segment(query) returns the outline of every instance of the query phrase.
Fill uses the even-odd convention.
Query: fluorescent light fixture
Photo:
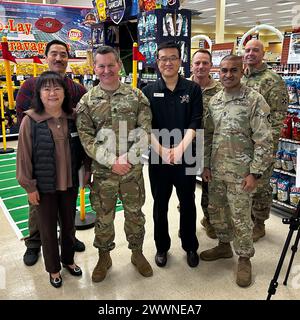
[[[238,17],[234,19],[240,20],[245,19],[249,19],[251,17]]]
[[[230,14],[236,14],[244,12],[242,11],[233,11],[235,12],[230,12]]]
[[[283,16],[279,17],[281,19],[289,18],[293,18],[293,16],[291,15],[287,16]]]
[[[272,15],[272,13],[261,13],[263,14],[259,14],[255,15],[258,17],[259,16],[265,16]]]
[[[212,11],[216,9],[217,8],[205,8],[207,9],[202,9],[201,12],[203,12]]]
[[[206,2],[208,0],[193,0],[188,3],[190,4],[194,4]]]
[[[255,2],[257,0],[246,0],[246,2]]]
[[[252,10],[260,10],[269,9],[269,7],[255,7],[257,8],[252,8]]]
[[[293,2],[278,3],[277,2],[276,6],[283,6],[292,4],[296,4],[296,2],[292,1]]]
[[[260,22],[265,21],[271,21],[273,19],[269,18],[264,18],[266,19],[261,19],[259,20]]]
[[[281,13],[292,12],[292,9],[289,9],[285,10],[277,11],[277,13]]]
[[[226,26],[234,26],[238,24],[235,23],[231,23],[229,24],[224,25]]]
[[[231,4],[226,4],[225,7],[231,7],[236,6],[241,4],[239,3],[229,3]]]

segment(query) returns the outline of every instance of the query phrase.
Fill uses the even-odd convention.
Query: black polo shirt
[[[170,131],[176,128],[180,129],[183,138],[186,129],[192,129],[196,130],[201,128],[202,112],[203,112],[202,95],[200,86],[194,82],[179,76],[177,84],[173,92],[166,87],[165,81],[161,78],[143,88],[143,92],[149,100],[153,118],[152,119],[152,129],[160,129],[158,130],[166,129]]]

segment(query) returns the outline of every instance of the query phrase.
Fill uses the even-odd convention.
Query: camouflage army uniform
[[[139,89],[132,89],[129,85],[121,84],[119,88],[113,93],[106,92],[98,85],[85,94],[77,105],[77,128],[83,146],[89,156],[93,159],[92,164],[93,183],[91,189],[90,199],[93,208],[96,213],[95,233],[94,246],[101,251],[108,251],[114,249],[115,245],[114,241],[115,235],[114,229],[115,207],[118,195],[122,201],[125,214],[125,231],[130,250],[142,249],[145,230],[144,229],[145,219],[141,209],[145,200],[144,182],[141,163],[133,165],[129,173],[122,176],[112,172],[112,165],[117,157],[124,152],[119,152],[120,145],[125,142],[127,153],[140,158],[142,151],[138,146],[138,142],[128,142],[128,136],[130,131],[137,128],[143,129],[146,134],[146,142],[151,129],[151,113],[148,100]],[[116,138],[116,151],[112,151],[106,144],[107,137],[103,138],[100,131],[112,129]],[[127,130],[119,136],[119,125],[122,121],[127,124]]]
[[[253,223],[251,219],[251,194],[242,190],[242,180],[250,173],[262,174],[267,168],[272,160],[272,137],[269,119],[270,108],[261,95],[252,89],[242,85],[239,95],[233,96],[226,94],[223,90],[216,94],[210,101],[205,120],[205,167],[211,168],[212,180],[209,186],[209,204],[208,209],[211,222],[220,241],[225,243],[233,240],[234,248],[237,255],[250,258],[254,253],[252,234]]]
[[[272,128],[273,142],[274,147],[273,151],[275,155],[278,148],[278,140],[280,135],[280,131],[288,106],[288,92],[283,79],[273,71],[269,69],[265,63],[260,70],[253,69],[255,70],[246,69],[241,82],[246,85],[254,89],[263,95],[263,96],[270,107],[270,111]],[[256,191],[253,195],[252,213],[252,217],[263,221],[269,218],[269,215],[272,202],[272,190],[269,181],[273,171],[273,160],[269,167],[259,181]]]
[[[205,115],[207,111],[209,102],[212,97],[223,88],[222,84],[218,81],[212,79],[212,84],[206,88],[202,89],[203,109],[203,115]],[[201,206],[205,217],[209,220],[209,216],[207,208],[208,208],[208,200],[209,202],[208,195],[208,183],[203,181],[202,182],[202,187]],[[193,76],[189,79],[193,81]],[[203,123],[202,124],[202,128],[204,128]],[[204,117],[203,116],[203,120],[202,123],[204,121]]]

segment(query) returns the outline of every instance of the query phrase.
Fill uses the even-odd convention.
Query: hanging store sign
[[[121,21],[123,17],[125,12],[126,6],[125,0],[107,0],[107,4],[109,15],[111,19],[114,23],[119,24]]]
[[[75,58],[78,51],[82,50],[86,51],[88,47],[88,42],[90,39],[90,27],[84,24],[85,19],[88,15],[93,13],[94,9],[85,7],[69,7],[35,4],[30,3],[10,2],[0,1],[0,38],[7,36],[9,51],[17,58],[29,58],[36,55],[43,56],[47,43],[55,39],[62,41],[68,44],[70,52],[70,57]],[[2,52],[0,49],[0,59],[2,56]]]

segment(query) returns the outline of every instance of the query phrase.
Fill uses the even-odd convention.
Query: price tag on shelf
[[[18,81],[23,81],[24,79],[24,75],[18,75],[17,78]]]
[[[286,75],[289,74],[289,70],[287,69],[285,69],[283,73]]]
[[[300,70],[299,68],[296,72],[297,75],[300,75]]]

